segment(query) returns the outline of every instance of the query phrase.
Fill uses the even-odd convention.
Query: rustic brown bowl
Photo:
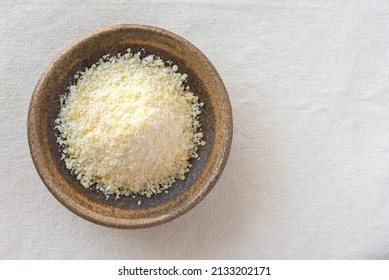
[[[42,180],[51,193],[65,206],[78,215],[90,221],[107,226],[121,228],[142,228],[157,225],[176,218],[194,207],[212,188],[221,174],[227,160],[231,144],[232,134],[232,116],[229,98],[222,80],[209,60],[193,45],[184,39],[168,31],[150,26],[124,24],[109,27],[90,33],[68,47],[57,56],[42,75],[33,93],[28,114],[28,140],[33,161]],[[200,161],[195,160],[186,180],[175,183],[166,194],[159,194],[148,199],[144,197],[122,197],[117,201],[113,196],[107,199],[102,192],[93,188],[85,189],[60,159],[60,154],[55,135],[54,122],[59,110],[59,96],[65,92],[68,86],[74,82],[74,74],[78,71],[90,66],[107,53],[111,54],[124,53],[127,48],[137,51],[142,50],[143,55],[154,54],[164,59],[173,61],[179,68],[179,72],[188,74],[188,84],[193,92],[198,95],[205,104],[201,118],[202,127],[207,145],[199,149]],[[140,199],[142,205],[137,205]]]

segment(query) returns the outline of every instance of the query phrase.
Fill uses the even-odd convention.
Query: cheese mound
[[[184,84],[188,75],[178,73],[177,65],[169,66],[161,59],[151,55],[142,59],[139,53],[133,55],[129,49],[126,54],[113,57],[105,56],[83,72],[76,74],[76,83],[70,86],[67,93],[61,97],[60,112],[56,120],[57,138],[67,168],[76,174],[82,185],[87,188],[94,185],[106,194],[126,195],[135,194],[150,196],[167,189],[178,179],[185,180],[185,175],[191,166],[189,158],[199,158],[196,151],[199,145],[205,145],[199,122],[200,108],[203,104],[198,102],[198,98]]]

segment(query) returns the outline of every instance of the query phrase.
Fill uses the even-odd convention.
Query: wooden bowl
[[[30,104],[28,116],[28,137],[30,150],[33,161],[42,180],[51,193],[65,206],[76,214],[90,221],[107,226],[121,228],[142,228],[157,225],[176,218],[194,207],[212,188],[221,174],[227,160],[232,140],[232,114],[228,95],[222,80],[209,60],[193,45],[181,37],[163,29],[149,26],[124,24],[109,27],[90,33],[68,47],[57,56],[42,75],[34,90]],[[103,193],[93,188],[85,189],[66,167],[60,157],[60,152],[55,138],[54,121],[59,111],[59,96],[65,92],[68,86],[74,82],[74,74],[78,71],[90,66],[107,53],[113,55],[124,52],[128,47],[135,51],[143,49],[144,55],[153,54],[161,57],[164,61],[171,60],[179,67],[179,72],[188,74],[188,84],[193,92],[205,103],[200,120],[207,145],[198,149],[201,160],[191,160],[192,166],[186,180],[176,182],[169,190],[168,194],[162,193],[149,198],[141,197],[122,197],[116,201],[113,195],[107,199]],[[142,204],[138,205],[140,199]]]

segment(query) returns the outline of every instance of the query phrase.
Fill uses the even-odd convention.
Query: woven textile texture
[[[0,185],[2,193],[0,205],[0,259],[389,259],[389,1],[323,1],[319,0],[275,1],[183,1],[173,0],[105,1],[39,1],[1,0],[0,11]],[[99,226],[79,218],[60,204],[43,185],[32,163],[27,142],[26,125],[28,107],[33,89],[44,69],[59,51],[87,32],[116,23],[139,23],[162,27],[182,36],[193,43],[212,61],[224,81],[230,96],[234,119],[234,137],[229,160],[221,178],[206,199],[187,214],[167,224],[143,230],[120,230]]]

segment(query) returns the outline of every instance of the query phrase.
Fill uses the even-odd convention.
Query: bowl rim
[[[206,196],[216,183],[222,172],[226,164],[231,147],[233,131],[232,112],[229,96],[222,80],[216,69],[206,56],[194,45],[182,37],[167,30],[154,26],[139,24],[118,24],[107,26],[87,33],[66,47],[56,55],[42,73],[34,89],[29,106],[27,122],[27,133],[30,152],[34,165],[41,179],[46,187],[59,202],[75,214],[85,219],[98,224],[110,227],[133,229],[151,227],[170,221],[182,215],[190,210],[194,207]],[[193,48],[214,74],[220,86],[221,90],[223,106],[226,110],[222,123],[227,128],[223,138],[221,150],[223,150],[223,156],[213,167],[213,175],[208,179],[199,192],[185,200],[185,203],[181,203],[180,207],[173,212],[153,217],[134,219],[112,217],[94,211],[72,200],[58,187],[54,181],[50,180],[47,176],[49,172],[48,168],[42,165],[41,154],[43,150],[39,143],[41,140],[36,137],[37,129],[37,122],[35,121],[39,114],[34,105],[36,104],[42,88],[47,80],[50,73],[52,73],[56,65],[64,56],[81,43],[105,33],[114,31],[120,29],[139,29],[151,32],[160,33],[165,36],[186,44],[189,48]]]

